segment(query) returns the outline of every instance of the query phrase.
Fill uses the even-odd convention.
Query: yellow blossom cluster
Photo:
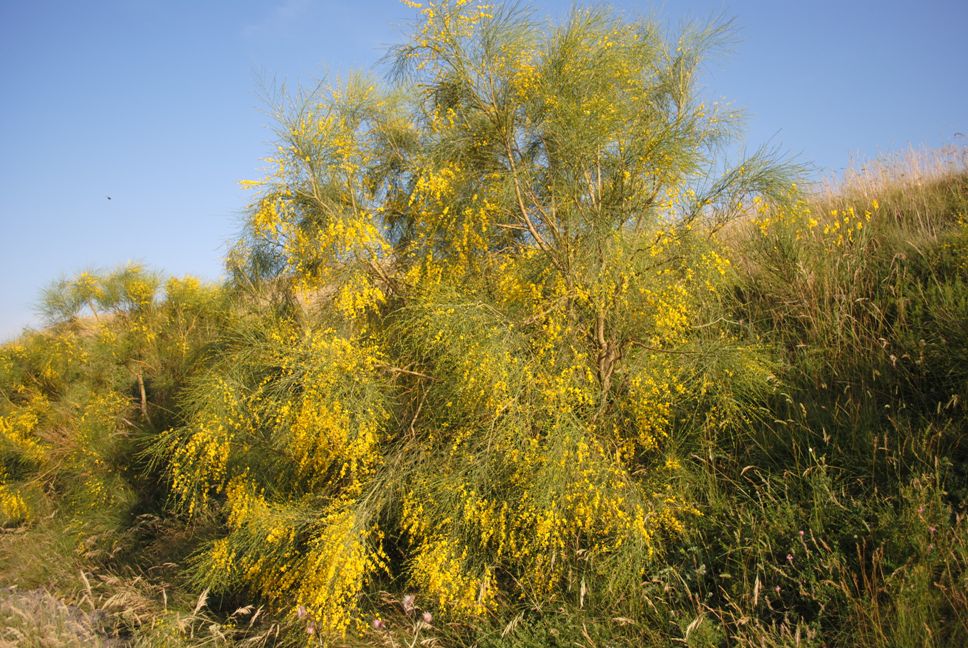
[[[231,454],[233,437],[250,423],[234,387],[223,379],[218,379],[211,385],[207,385],[211,399],[208,408],[198,413],[186,428],[168,431],[163,437],[169,455],[168,466],[171,482],[171,496],[174,503],[192,517],[206,505],[212,494],[222,491],[228,478],[228,464]]]
[[[304,605],[310,615],[325,631],[343,635],[354,617],[358,598],[368,577],[375,572],[385,568],[386,558],[378,548],[379,536],[361,520],[351,506],[339,503],[322,519],[320,533],[311,540],[305,560],[305,570],[299,583],[296,595],[297,605]]]
[[[376,450],[381,430],[387,419],[387,413],[375,403],[366,408],[355,408],[350,397],[362,378],[373,375],[379,356],[376,349],[338,336],[331,330],[310,333],[299,342],[302,356],[280,355],[280,365],[285,375],[298,378],[302,383],[299,395],[275,405],[271,420],[278,430],[287,430],[286,452],[291,455],[298,474],[310,483],[337,482],[345,484],[347,494],[357,494],[362,480],[373,470],[377,457]],[[312,359],[308,371],[304,370],[306,359]]]
[[[416,2],[412,0],[400,0],[409,7],[418,10],[422,17],[420,28],[414,39],[416,46],[410,56],[418,60],[418,68],[423,69],[438,59],[440,46],[458,47],[461,40],[473,35],[477,26],[482,22],[493,18],[493,4],[481,3],[473,3],[469,0],[429,0],[425,2]]]
[[[449,613],[458,616],[479,616],[491,609],[495,601],[496,588],[492,569],[486,568],[471,570],[468,565],[468,549],[445,537],[432,537],[423,541],[416,550],[412,563],[412,576],[415,583],[435,598],[438,604]]]
[[[629,408],[638,436],[638,444],[645,449],[652,450],[658,448],[659,441],[668,436],[673,420],[673,410],[677,401],[683,400],[686,393],[686,387],[679,376],[675,366],[666,358],[661,358],[644,370],[633,375],[629,381]]]
[[[171,491],[173,496],[180,505],[184,506],[189,517],[193,516],[198,508],[206,503],[211,492],[220,490],[227,476],[227,464],[229,459],[231,436],[223,421],[215,420],[199,421],[194,424],[192,433],[186,443],[177,445],[173,450],[170,467],[171,473]]]
[[[10,525],[16,525],[28,520],[30,517],[30,512],[26,503],[21,494],[0,480],[0,527],[4,527]]]
[[[824,219],[822,234],[839,247],[848,246],[861,241],[864,237],[864,227],[870,223],[873,216],[879,209],[879,202],[875,198],[863,212],[859,214],[854,205],[849,205],[841,209],[831,209],[828,213],[828,217]]]
[[[876,198],[870,200],[865,206],[858,208],[857,204],[848,204],[841,206],[834,206],[825,211],[809,206],[802,196],[794,202],[780,209],[756,196],[753,200],[754,222],[763,236],[768,236],[775,227],[780,226],[790,227],[797,241],[812,240],[831,243],[836,247],[849,247],[868,238],[869,228],[865,230],[881,206]]]
[[[43,462],[48,454],[35,433],[40,418],[40,414],[46,410],[48,406],[47,400],[43,395],[34,393],[30,397],[27,403],[0,417],[0,440],[3,444],[5,452],[14,453],[23,461],[37,465]]]

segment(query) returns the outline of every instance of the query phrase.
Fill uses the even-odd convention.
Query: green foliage
[[[715,402],[720,425],[745,421],[739,402],[758,403],[773,390],[772,375],[754,347],[721,324],[721,287],[731,266],[713,233],[754,196],[776,207],[794,196],[787,169],[759,154],[717,177],[717,148],[730,131],[732,116],[708,109],[695,98],[694,77],[701,55],[720,36],[717,27],[688,33],[670,43],[653,22],[626,23],[604,11],[575,11],[566,23],[543,32],[519,11],[445,1],[422,8],[422,23],[410,43],[395,51],[399,84],[385,91],[359,78],[300,97],[284,111],[275,166],[253,207],[246,237],[230,258],[237,285],[272,294],[272,314],[244,322],[220,360],[183,395],[187,423],[160,436],[153,453],[158,466],[167,463],[174,503],[189,517],[225,515],[227,529],[197,562],[199,581],[225,592],[239,587],[305,613],[324,634],[344,635],[361,618],[358,600],[383,578],[417,589],[436,603],[440,617],[457,623],[519,601],[537,609],[597,593],[603,600],[635,585],[698,511],[677,493],[676,433]],[[721,376],[742,373],[735,392]],[[307,347],[313,368],[299,369]]]
[[[719,153],[736,129],[736,116],[704,105],[695,94],[700,63],[724,35],[716,25],[669,40],[653,21],[626,22],[605,10],[575,10],[563,24],[542,26],[520,10],[446,0],[426,4],[412,39],[392,52],[396,76],[385,88],[359,77],[298,96],[280,109],[279,148],[254,200],[245,232],[226,260],[231,277],[222,287],[155,275],[135,266],[60,281],[43,296],[51,326],[0,348],[0,574],[22,589],[0,597],[0,618],[20,618],[9,637],[94,643],[127,636],[136,644],[557,645],[957,645],[968,641],[965,403],[968,398],[968,182],[963,158],[953,157],[913,178],[882,169],[852,179],[836,195],[805,195],[792,183],[796,170],[761,152],[731,167]],[[85,612],[37,612],[42,585]]]

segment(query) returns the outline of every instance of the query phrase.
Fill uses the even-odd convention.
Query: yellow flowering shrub
[[[124,365],[131,356],[130,334],[133,328],[131,320],[123,317],[98,317],[88,313],[89,321],[64,320],[41,332],[28,332],[14,343],[0,347],[0,515],[3,525],[23,525],[27,534],[36,526],[47,524],[54,514],[68,515],[75,519],[69,528],[79,534],[92,533],[110,543],[111,526],[122,519],[135,497],[119,466],[119,454],[126,448],[132,428],[134,401],[125,394],[134,384]],[[68,302],[79,294],[90,300],[95,314],[107,300],[119,299],[116,284],[91,273],[83,273],[75,280],[54,287],[49,304],[66,305],[62,316],[71,312]],[[139,308],[148,308],[150,282],[143,282]],[[76,551],[92,551],[82,542]]]
[[[829,573],[793,588],[799,569],[833,569],[837,578],[880,563],[906,566],[905,540],[819,563],[812,557],[832,527],[875,527],[843,506],[869,486],[879,490],[932,455],[892,438],[906,426],[932,447],[944,445],[964,399],[956,349],[961,340],[967,216],[949,215],[959,230],[918,223],[919,240],[907,240],[899,205],[925,195],[885,197],[885,210],[863,187],[841,198],[806,201],[793,172],[762,151],[730,164],[719,156],[736,125],[735,112],[700,100],[695,81],[704,52],[720,37],[719,28],[687,29],[676,39],[650,21],[627,21],[604,9],[575,9],[561,24],[541,24],[513,6],[465,0],[405,0],[417,21],[410,40],[392,50],[389,83],[356,76],[287,98],[278,111],[278,140],[262,179],[242,181],[252,197],[243,233],[226,258],[228,278],[215,285],[190,277],[163,278],[135,264],[61,280],[43,295],[49,326],[0,347],[0,548],[37,546],[43,561],[22,561],[41,584],[85,580],[84,602],[95,605],[129,564],[171,623],[171,638],[138,636],[140,612],[109,632],[131,641],[275,642],[281,645],[404,645],[688,642],[801,637],[842,624],[817,615],[850,598],[859,611],[871,592],[829,587]],[[938,522],[945,491],[939,482],[922,508],[874,504],[880,526],[900,509],[931,556],[950,529]],[[777,388],[781,370],[808,398]],[[835,519],[808,503],[829,495]],[[863,471],[840,459],[868,455]],[[817,518],[796,537],[796,517]],[[191,615],[179,615],[188,598],[199,601]],[[954,283],[933,283],[936,266]]]
[[[429,596],[445,619],[484,615],[508,600],[552,601],[571,596],[577,579],[599,579],[607,589],[633,585],[672,538],[685,534],[697,510],[673,485],[682,467],[669,442],[705,408],[768,391],[768,375],[737,396],[716,378],[741,356],[702,350],[711,338],[715,350],[738,347],[719,308],[721,289],[731,281],[732,263],[715,237],[720,227],[755,204],[766,212],[795,208],[797,195],[783,170],[759,153],[716,176],[708,153],[731,129],[732,113],[694,99],[691,79],[710,34],[688,33],[669,43],[651,23],[625,23],[602,11],[577,11],[567,23],[545,35],[513,11],[463,0],[409,2],[420,22],[411,41],[394,50],[402,84],[387,90],[359,78],[299,98],[281,114],[280,142],[266,179],[244,183],[257,191],[246,238],[229,259],[239,285],[266,283],[292,303],[253,324],[211,376],[233,375],[241,420],[235,424],[210,397],[187,403],[189,409],[223,421],[218,453],[187,433],[172,436],[173,496],[184,490],[180,471],[205,484],[206,507],[225,516],[227,533],[210,547],[204,582],[226,588],[237,582],[274,600],[299,601],[323,635],[351,630],[367,587],[383,570]],[[319,502],[317,513],[298,514],[310,502]],[[269,521],[291,519],[288,532]]]

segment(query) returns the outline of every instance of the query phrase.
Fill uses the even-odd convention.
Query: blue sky
[[[265,93],[284,81],[294,87],[359,68],[381,74],[380,59],[387,45],[403,41],[414,13],[395,0],[211,0],[204,2],[181,0],[0,0],[0,143],[0,340],[14,336],[24,326],[41,324],[35,308],[42,289],[56,279],[89,268],[110,268],[131,260],[168,273],[220,278],[224,252],[238,231],[249,195],[239,187],[238,180],[259,177],[274,138]],[[685,20],[724,16],[734,19],[734,46],[708,62],[701,84],[711,99],[728,101],[748,112],[743,145],[752,150],[767,142],[814,166],[817,178],[842,171],[848,164],[911,147],[936,147],[959,142],[956,132],[968,133],[968,2],[958,0],[914,2],[874,1],[742,1],[650,2],[618,0],[610,4],[628,15],[653,14],[672,30]],[[573,3],[534,0],[538,16],[563,17]]]

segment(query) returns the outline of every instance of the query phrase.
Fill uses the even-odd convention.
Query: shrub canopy
[[[482,615],[502,599],[548,604],[570,591],[613,597],[642,576],[668,537],[680,533],[698,511],[677,487],[676,435],[733,423],[737,400],[753,401],[769,390],[770,370],[716,321],[717,288],[731,265],[711,235],[755,198],[773,205],[792,195],[787,170],[759,153],[730,168],[720,154],[736,124],[736,115],[697,99],[695,78],[701,59],[723,34],[719,26],[690,30],[670,41],[654,22],[627,22],[604,10],[575,10],[564,24],[543,28],[516,9],[444,1],[418,6],[421,22],[411,41],[391,51],[395,82],[386,88],[360,77],[300,95],[280,112],[279,143],[269,177],[250,184],[259,191],[244,237],[228,261],[239,286],[270,286],[282,309],[228,343],[225,356],[190,392],[187,423],[167,434],[158,449],[170,462],[173,498],[190,516],[217,503],[228,512],[227,530],[197,567],[203,583],[216,588],[248,587],[294,610],[302,604],[324,629],[343,632],[367,583],[398,578],[432,598],[446,618]],[[745,388],[734,394],[718,377],[742,371]]]

